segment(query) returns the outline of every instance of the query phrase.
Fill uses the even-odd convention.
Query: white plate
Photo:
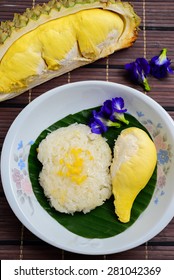
[[[8,201],[12,209],[20,221],[34,234],[48,243],[59,248],[70,251],[83,254],[107,254],[121,252],[135,247],[147,241],[156,235],[170,222],[174,215],[174,190],[173,186],[174,176],[173,171],[174,163],[173,159],[174,149],[173,145],[174,141],[174,122],[164,109],[149,97],[138,91],[123,85],[101,81],[87,81],[83,82],[73,83],[53,89],[37,98],[32,102],[20,113],[11,126],[6,136],[3,146],[1,160],[1,172],[4,191]],[[50,125],[69,114],[100,105],[107,99],[110,99],[117,96],[124,97],[125,106],[130,114],[134,116],[147,128],[154,140],[158,154],[158,179],[154,195],[148,207],[133,225],[128,229],[122,233],[113,237],[104,239],[87,239],[74,234],[70,232],[51,217],[40,205],[37,201],[32,191],[28,173],[27,163],[30,146],[36,139],[41,132]]]

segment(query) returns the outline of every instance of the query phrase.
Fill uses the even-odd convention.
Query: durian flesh
[[[32,10],[27,10],[23,16],[19,16],[15,15],[13,22],[7,22],[6,25],[1,23],[0,34],[0,101],[14,97],[33,87],[62,74],[106,56],[117,50],[131,46],[137,36],[137,30],[140,20],[129,3],[118,1],[80,1],[80,3],[76,0],[67,2],[51,1],[43,6],[37,6]],[[32,19],[32,11],[36,17]],[[31,17],[31,19],[27,19],[27,15]],[[72,3],[69,7],[67,3]]]
[[[123,130],[117,139],[115,144],[114,151],[114,156],[113,161],[111,165],[111,174],[113,189],[115,212],[121,222],[126,223],[130,221],[132,207],[135,200],[140,191],[146,186],[154,171],[157,161],[157,154],[155,146],[153,142],[150,138],[147,133],[140,129],[135,127],[131,127]]]

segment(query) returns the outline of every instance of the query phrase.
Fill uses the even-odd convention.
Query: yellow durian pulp
[[[0,75],[1,79],[0,86],[0,92],[12,92],[21,88],[27,88],[29,83],[33,80],[35,76],[44,75],[46,80],[49,71],[53,71],[58,70],[70,64],[76,65],[79,61],[90,62],[115,51],[115,40],[122,34],[124,27],[124,20],[117,14],[107,10],[97,9],[88,9],[44,23],[35,29],[25,34],[13,43],[7,51],[0,62]]]
[[[136,41],[138,34],[138,27],[140,23],[140,18],[134,11],[133,7],[129,2],[113,0],[80,0],[73,0],[69,1],[65,0],[51,0],[45,3],[35,5],[31,8],[27,8],[22,15],[15,13],[12,21],[8,20],[0,23],[0,102],[14,97],[43,83],[77,68],[86,65],[111,54],[121,49],[130,47]]]
[[[131,211],[134,202],[137,196],[142,189],[146,186],[154,171],[157,161],[157,154],[155,146],[153,142],[150,138],[147,133],[140,129],[135,127],[131,127],[123,130],[117,139],[115,143],[114,150],[114,156],[113,161],[111,165],[111,173],[113,189],[115,212],[121,222],[126,223],[130,221]]]

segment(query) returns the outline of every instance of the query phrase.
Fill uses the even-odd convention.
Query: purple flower
[[[129,72],[130,77],[133,82],[143,85],[146,91],[150,91],[150,87],[147,80],[147,76],[150,72],[150,66],[146,59],[144,58],[137,58],[135,62],[132,62],[125,65],[125,69]]]
[[[128,110],[124,108],[124,102],[123,98],[119,97],[115,97],[117,98],[112,98],[112,107],[114,112],[120,113],[124,113]]]
[[[171,62],[167,57],[167,50],[168,49],[164,48],[159,56],[155,56],[151,59],[150,64],[150,72],[154,77],[159,79],[162,78],[166,77],[167,73],[173,73],[173,71],[170,66]]]
[[[117,122],[113,122],[110,120],[105,118],[105,117],[102,111],[96,112],[94,109],[93,111],[93,116],[89,124],[90,127],[92,132],[97,134],[101,134],[107,131],[109,126],[110,127],[113,126],[118,128],[122,125],[121,124]]]
[[[103,104],[102,108],[101,106],[101,111],[105,117],[109,119],[113,112],[112,100],[106,100]]]
[[[117,98],[113,98],[112,101],[113,115],[112,115],[113,117],[113,122],[115,118],[115,120],[118,120],[124,123],[129,124],[129,121],[125,119],[124,113],[128,110],[124,108],[124,102],[123,98],[119,97],[115,97]]]
[[[105,119],[102,112],[100,111],[101,112],[96,112],[96,110],[93,110],[92,115],[93,113],[93,115],[90,122],[89,126],[91,127],[91,131],[94,133],[99,134],[101,134],[107,131],[108,127],[107,127]]]
[[[92,117],[89,124],[90,127],[92,132],[97,134],[101,134],[107,131],[108,129],[108,127],[115,127],[119,128],[121,125],[120,121],[121,122],[128,124],[130,122],[124,118],[124,113],[128,110],[124,108],[124,102],[123,98],[119,97],[117,97],[110,100],[106,100],[103,104],[99,112],[97,112],[94,110],[93,109],[92,116]]]
[[[101,111],[105,117],[109,119],[114,122],[118,121],[118,120],[127,124],[130,122],[126,120],[124,116],[124,113],[128,110],[124,108],[124,102],[123,98],[119,97],[114,97],[116,98],[112,98],[112,100],[107,100],[104,102],[102,108],[101,106]]]

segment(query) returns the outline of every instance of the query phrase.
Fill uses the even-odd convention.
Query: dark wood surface
[[[163,48],[168,48],[168,57],[174,61],[174,0],[169,1],[155,0],[153,1],[141,0],[131,1],[137,14],[141,17],[141,24],[138,38],[132,48],[120,51],[106,58],[100,60],[92,64],[71,72],[39,86],[13,99],[0,103],[0,151],[5,137],[9,128],[16,117],[27,104],[43,93],[52,88],[71,82],[95,79],[125,84],[133,87],[141,91],[145,94],[140,86],[135,86],[126,78],[124,67],[125,64],[132,61],[138,57],[145,57],[149,60],[153,55],[158,55]],[[0,180],[0,255],[1,259],[12,259],[16,260],[23,259],[27,260],[34,259],[116,259],[127,259],[131,260],[136,259],[144,260],[149,259],[163,259],[165,260],[174,259],[174,218],[165,229],[152,239],[138,247],[131,250],[120,253],[104,256],[99,256],[81,255],[61,250],[50,245],[39,239],[21,224],[12,211],[7,201]],[[158,81],[154,78],[150,78],[151,90],[148,94],[156,101],[174,118],[174,76],[170,75],[164,81]],[[26,8],[47,1],[35,0],[0,0],[0,21],[12,19],[14,12],[23,12]]]

